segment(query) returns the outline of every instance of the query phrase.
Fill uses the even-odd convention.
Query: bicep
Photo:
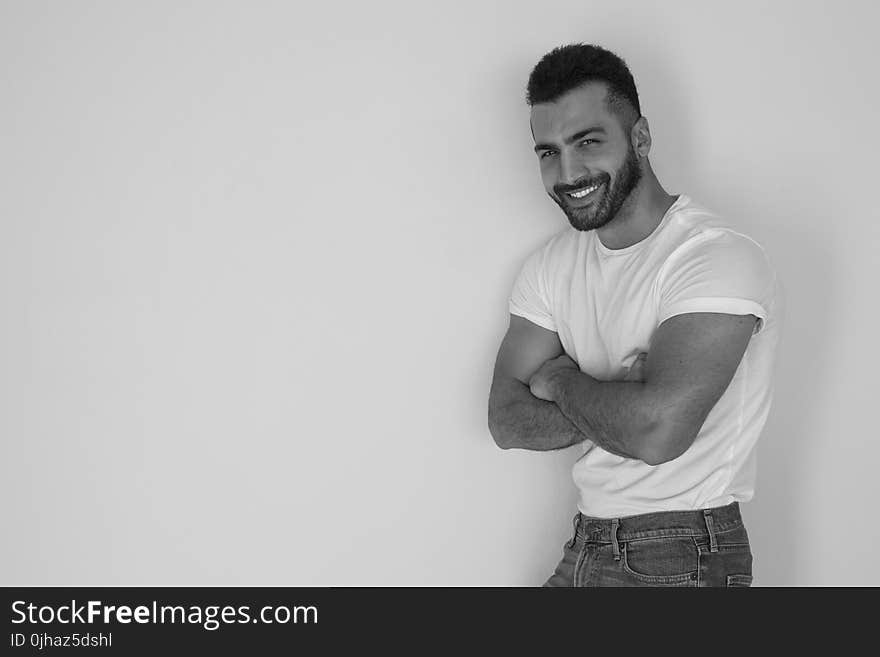
[[[729,385],[747,348],[757,318],[753,315],[736,315],[717,313],[688,313],[669,318],[658,327],[652,340],[645,366],[645,383],[660,397],[661,413],[679,423],[684,422],[698,431],[706,417]]]
[[[548,360],[555,358],[564,352],[557,333],[539,326],[524,318],[511,314],[509,327],[499,349],[496,360],[494,378],[504,377],[513,378],[527,385],[532,375]]]

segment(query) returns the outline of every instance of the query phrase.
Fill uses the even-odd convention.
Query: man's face
[[[601,228],[614,218],[641,179],[641,169],[628,132],[621,124],[620,119],[609,111],[606,101],[606,84],[599,82],[584,85],[567,93],[555,102],[532,106],[531,124],[544,185],[549,195],[563,210],[574,228],[583,231]]]

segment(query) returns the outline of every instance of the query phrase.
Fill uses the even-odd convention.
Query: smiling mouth
[[[601,187],[603,183],[598,183],[588,187],[584,187],[574,191],[570,192],[566,192],[565,195],[573,199],[582,199],[588,196],[593,193]]]

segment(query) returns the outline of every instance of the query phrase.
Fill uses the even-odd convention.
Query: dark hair
[[[636,117],[641,116],[638,95],[633,77],[624,60],[615,54],[599,46],[587,44],[571,44],[556,48],[542,57],[530,74],[527,86],[526,100],[529,106],[542,103],[554,102],[566,93],[588,82],[600,81],[606,83],[608,88],[607,99],[610,110],[622,117],[627,116],[626,103],[635,111]]]

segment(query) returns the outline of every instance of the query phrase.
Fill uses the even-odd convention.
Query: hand
[[[554,401],[550,391],[550,378],[561,370],[572,369],[576,371],[580,371],[579,365],[567,355],[563,353],[561,356],[547,361],[533,374],[529,381],[530,392],[537,398],[547,401]]]
[[[638,356],[631,367],[627,369],[624,381],[633,382],[644,382],[645,379],[644,374],[644,368],[646,359],[648,354],[645,352],[641,352]]]

